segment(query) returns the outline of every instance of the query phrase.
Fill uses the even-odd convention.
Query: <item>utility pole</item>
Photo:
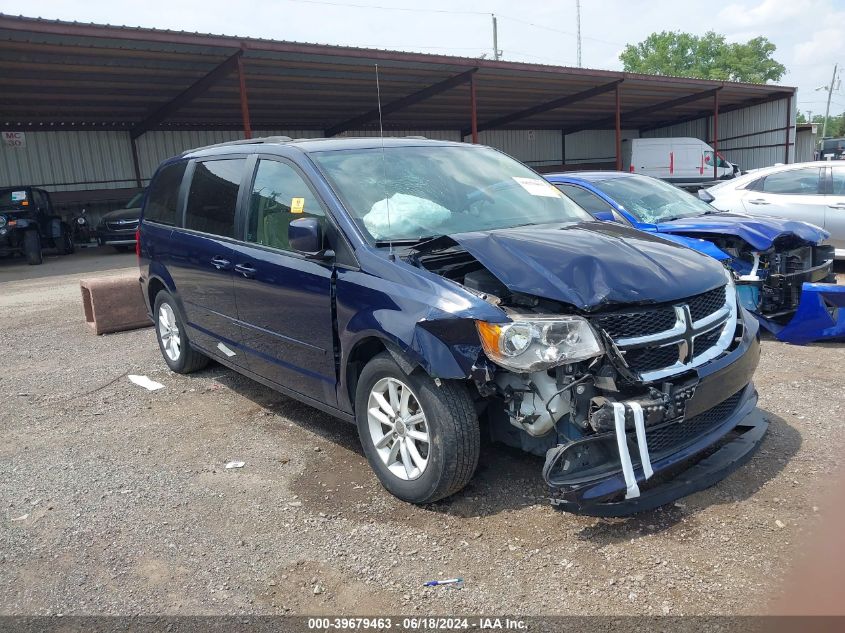
[[[831,81],[830,86],[827,88],[828,94],[822,131],[822,139],[824,139],[826,135],[827,121],[828,121],[830,104],[832,95],[836,81],[837,73],[837,64],[835,64]]]
[[[576,0],[576,12],[577,34],[577,65],[579,68],[582,67],[582,54],[581,31],[581,7],[580,0]]]
[[[497,19],[495,14],[491,14],[492,19],[493,33],[493,44],[494,60],[498,61],[500,58],[500,52],[498,47],[497,26]]]

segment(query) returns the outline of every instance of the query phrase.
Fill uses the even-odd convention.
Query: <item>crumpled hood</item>
[[[702,237],[709,235],[733,235],[746,241],[754,250],[763,251],[769,249],[777,238],[793,234],[804,241],[815,244],[827,239],[829,234],[819,227],[805,222],[773,217],[762,217],[733,213],[718,213],[674,220],[657,224],[657,231],[663,233],[698,235]]]
[[[659,237],[616,224],[603,222],[588,222],[576,224],[546,225],[464,233],[450,236],[512,291],[538,296],[567,303],[585,311],[597,310],[610,305],[658,303],[677,300],[705,292],[725,283],[724,268],[711,258]]]

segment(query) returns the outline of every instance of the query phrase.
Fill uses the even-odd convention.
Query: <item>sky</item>
[[[499,47],[505,60],[576,66],[577,62],[575,0],[428,0],[424,2],[405,0],[93,0],[74,2],[61,0],[0,0],[0,13],[76,21],[159,28],[294,41],[392,49],[475,57],[493,54],[491,14],[497,14]],[[653,32],[662,30],[683,31],[701,35],[710,29],[733,41],[746,41],[761,34],[778,46],[774,57],[788,68],[779,84],[798,87],[798,110],[804,113],[823,114],[827,92],[816,88],[830,84],[834,63],[845,67],[845,0],[760,0],[691,2],[679,0],[581,0],[582,66],[590,68],[622,70],[618,57],[625,44],[640,42]],[[832,94],[831,114],[845,112],[845,85]]]

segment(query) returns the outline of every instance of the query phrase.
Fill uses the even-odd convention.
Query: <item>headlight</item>
[[[76,220],[77,224],[82,225],[86,224],[87,220],[83,217],[78,217]]]
[[[0,227],[4,227],[7,223],[7,220],[6,216],[0,215]]]
[[[508,323],[490,323],[483,321],[475,321],[484,351],[493,362],[509,370],[520,372],[531,372],[543,370],[566,363],[579,361],[599,356],[604,353],[603,347],[592,328],[585,319],[575,316],[544,316],[528,319],[518,319]]]

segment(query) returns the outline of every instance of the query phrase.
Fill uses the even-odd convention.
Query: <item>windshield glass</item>
[[[140,208],[143,197],[143,192],[135,194],[125,206],[126,209]]]
[[[715,211],[713,207],[694,196],[672,185],[660,180],[641,176],[629,176],[610,179],[596,182],[597,187],[642,223],[657,223],[679,218],[696,216]]]
[[[311,155],[335,187],[355,221],[375,242],[410,241],[462,232],[514,227],[523,225],[582,221],[591,219],[589,215],[555,188],[519,162],[489,148],[442,146],[410,146],[316,152]]]
[[[29,203],[27,191],[22,189],[18,190],[14,189],[5,189],[0,191],[0,208],[7,209],[15,209],[28,206]]]

